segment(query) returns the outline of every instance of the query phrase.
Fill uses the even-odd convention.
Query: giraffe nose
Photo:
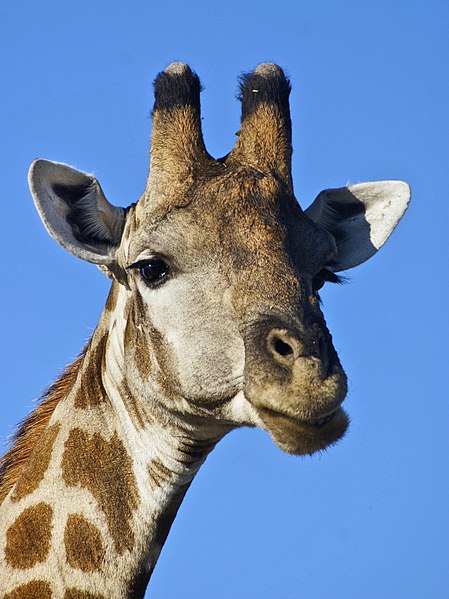
[[[323,334],[319,329],[315,329],[314,334],[308,337],[307,342],[300,340],[298,336],[286,329],[280,328],[274,328],[268,333],[267,340],[267,348],[270,355],[277,364],[284,366],[292,366],[300,357],[314,357],[320,359],[326,369],[328,365],[328,357],[327,344]]]

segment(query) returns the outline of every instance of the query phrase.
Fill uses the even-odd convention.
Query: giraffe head
[[[71,253],[99,266],[114,281],[113,290],[124,316],[124,372],[141,397],[160,397],[169,412],[224,426],[259,425],[266,429],[281,448],[294,454],[308,454],[334,443],[345,433],[348,420],[341,406],[347,391],[346,379],[321,311],[318,291],[325,281],[338,282],[337,272],[356,266],[371,257],[386,241],[405,211],[410,197],[408,185],[397,181],[367,183],[322,192],[304,212],[294,197],[291,170],[291,125],[289,109],[290,84],[279,66],[264,63],[241,79],[242,123],[234,149],[225,157],[216,161],[206,152],[201,130],[199,79],[186,64],[174,63],[156,77],[150,169],[146,190],[140,200],[126,209],[111,206],[95,177],[59,163],[37,160],[30,169],[30,186],[38,209],[50,234]]]

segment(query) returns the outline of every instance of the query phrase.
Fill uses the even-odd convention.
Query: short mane
[[[0,505],[17,481],[37,442],[47,425],[58,403],[70,390],[74,384],[81,364],[88,348],[90,341],[75,360],[66,367],[62,373],[55,381],[43,394],[38,405],[18,426],[16,431],[12,437],[10,448],[0,460]]]

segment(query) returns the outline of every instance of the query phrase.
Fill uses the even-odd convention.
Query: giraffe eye
[[[148,286],[154,287],[164,282],[167,278],[170,272],[170,269],[167,263],[163,259],[156,257],[141,260],[130,266],[129,268],[139,270],[141,277]]]
[[[140,266],[140,273],[145,282],[150,285],[155,285],[160,283],[166,279],[168,275],[169,271],[168,265],[162,260],[157,258],[155,258],[145,262],[145,263]]]

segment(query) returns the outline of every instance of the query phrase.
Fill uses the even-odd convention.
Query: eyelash
[[[345,278],[336,274],[332,271],[326,268],[323,268],[316,274],[314,278],[312,283],[313,289],[316,294],[323,287],[325,282],[329,282],[339,284],[345,283]]]
[[[344,277],[343,277],[339,275],[328,269],[324,268],[317,274],[320,275],[325,281],[333,283],[340,284],[344,282]]]

